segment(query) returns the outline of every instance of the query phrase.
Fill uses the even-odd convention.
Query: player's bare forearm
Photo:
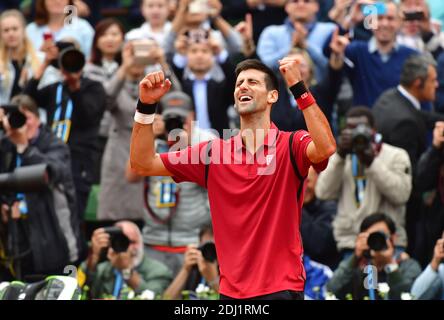
[[[311,106],[303,110],[303,113],[308,130],[313,141],[309,145],[307,149],[307,155],[311,162],[318,163],[330,157],[336,150],[336,143],[328,121],[324,114],[316,103]]]

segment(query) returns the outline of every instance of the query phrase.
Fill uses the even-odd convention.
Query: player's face
[[[277,101],[277,90],[268,90],[266,84],[265,77],[265,73],[254,69],[250,69],[240,72],[237,78],[236,85],[234,93],[235,107],[240,115],[246,114],[250,114],[266,110],[267,107]]]

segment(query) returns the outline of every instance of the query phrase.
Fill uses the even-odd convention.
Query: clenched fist
[[[163,71],[156,71],[158,72],[153,72],[146,75],[143,80],[139,84],[139,91],[140,101],[145,104],[153,104],[157,102],[168,92],[171,87],[171,83],[169,79],[165,79]]]
[[[286,57],[281,60],[279,60],[280,67],[279,68],[280,71],[287,84],[288,87],[291,87],[297,83],[302,80],[302,77],[299,69],[300,59],[296,58]]]

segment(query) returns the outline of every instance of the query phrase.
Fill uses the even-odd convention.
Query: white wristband
[[[137,111],[136,110],[134,117],[134,121],[141,124],[151,124],[154,122],[155,114],[144,114]]]

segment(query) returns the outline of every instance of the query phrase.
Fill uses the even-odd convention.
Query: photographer
[[[91,239],[91,250],[87,260],[82,264],[80,268],[86,275],[86,284],[90,286],[91,292],[91,298],[102,298],[105,296],[111,295],[118,299],[123,297],[125,290],[129,287],[137,294],[141,294],[143,291],[148,290],[154,292],[152,296],[162,294],[172,279],[171,273],[164,265],[157,261],[148,257],[144,254],[142,236],[138,227],[134,223],[127,221],[122,221],[115,224],[117,228],[113,227],[95,229]],[[107,261],[100,262],[102,253],[106,253]]]
[[[145,214],[144,213],[145,223],[143,234],[146,254],[162,262],[168,266],[175,277],[181,268],[188,243],[198,243],[198,234],[201,227],[210,222],[210,213],[207,194],[206,190],[194,183],[185,182],[177,184],[169,177],[164,176],[148,177],[144,178],[136,174],[128,166],[126,174],[129,182],[137,183],[139,190],[143,190]],[[187,145],[195,145],[201,142],[213,139],[214,135],[193,125],[194,114],[190,97],[183,92],[173,92],[165,95],[161,101],[162,119],[156,119],[154,123],[156,149],[158,153],[168,152],[174,141],[165,141],[163,137],[176,129],[183,129],[180,135],[186,135],[185,140]]]
[[[437,240],[434,248],[434,252],[433,257],[430,263],[427,267],[419,276],[415,281],[412,287],[411,292],[412,296],[416,299],[426,300],[437,299],[444,300],[444,264],[442,263],[444,258],[444,233],[441,238]]]
[[[367,296],[372,297],[372,293],[364,287],[368,278],[368,272],[364,272],[364,268],[369,265],[376,267],[377,273],[373,274],[372,284],[377,288],[379,283],[387,283],[390,289],[388,296],[389,299],[400,299],[401,293],[409,292],[414,281],[421,272],[419,264],[405,253],[397,254],[395,248],[396,236],[396,228],[393,220],[386,215],[381,213],[375,213],[365,218],[360,225],[360,232],[356,238],[355,243],[354,253],[350,256],[342,261],[327,285],[327,290],[331,292],[339,299],[344,299],[346,295],[351,294],[354,300],[360,300]]]
[[[56,44],[51,40],[47,40],[44,45],[46,54],[44,62],[40,69],[28,83],[25,92],[36,100],[38,106],[45,109],[47,114],[47,124],[58,137],[69,145],[72,159],[72,171],[76,190],[78,205],[78,216],[82,220],[93,179],[93,173],[97,150],[98,133],[106,102],[106,96],[102,83],[83,77],[83,69],[85,62],[85,57],[73,44],[65,43],[65,48],[59,53],[60,43]],[[63,81],[39,88],[41,78],[47,67],[52,64],[58,65],[63,76]]]
[[[415,226],[416,236],[415,252],[418,255],[417,260],[424,266],[432,259],[434,246],[436,242],[441,236],[444,229],[444,186],[443,182],[444,174],[443,168],[444,162],[444,121],[437,121],[433,133],[433,143],[421,157],[418,163],[416,175],[416,187],[422,199],[422,204],[419,219]]]
[[[75,193],[70,167],[70,156],[68,147],[62,142],[40,122],[37,106],[28,96],[21,95],[13,98],[12,101],[24,116],[25,124],[18,128],[5,115],[4,109],[0,108],[0,118],[5,134],[0,141],[0,172],[11,172],[16,168],[39,164],[48,164],[51,186],[38,192],[12,195],[12,217],[17,222],[19,233],[9,235],[20,243],[19,251],[24,256],[14,261],[14,268],[21,264],[23,276],[36,274],[49,275],[62,273],[64,267],[77,261],[80,249],[79,236],[79,223],[76,212]],[[2,202],[2,223],[7,223],[12,218],[8,214],[8,203]],[[0,198],[4,200],[6,194],[2,194]]]
[[[194,244],[189,244],[184,255],[184,259],[182,267],[173,281],[164,293],[164,299],[180,299],[182,290],[189,290],[197,293],[199,286],[206,286],[217,292],[219,291],[219,276],[216,252],[214,244],[213,231],[211,225],[205,227],[200,231],[199,238],[199,247]]]
[[[373,117],[371,111],[365,107],[354,107],[346,113],[346,127],[342,131],[339,138],[337,153],[332,156],[326,170],[320,174],[315,190],[317,198],[324,200],[338,199],[338,211],[333,223],[334,236],[339,250],[346,256],[353,251],[355,238],[359,232],[358,227],[365,218],[375,212],[384,212],[395,221],[399,236],[396,243],[400,250],[408,244],[404,227],[405,223],[405,205],[410,195],[412,184],[411,167],[408,155],[404,150],[381,142],[379,136],[375,130]]]

